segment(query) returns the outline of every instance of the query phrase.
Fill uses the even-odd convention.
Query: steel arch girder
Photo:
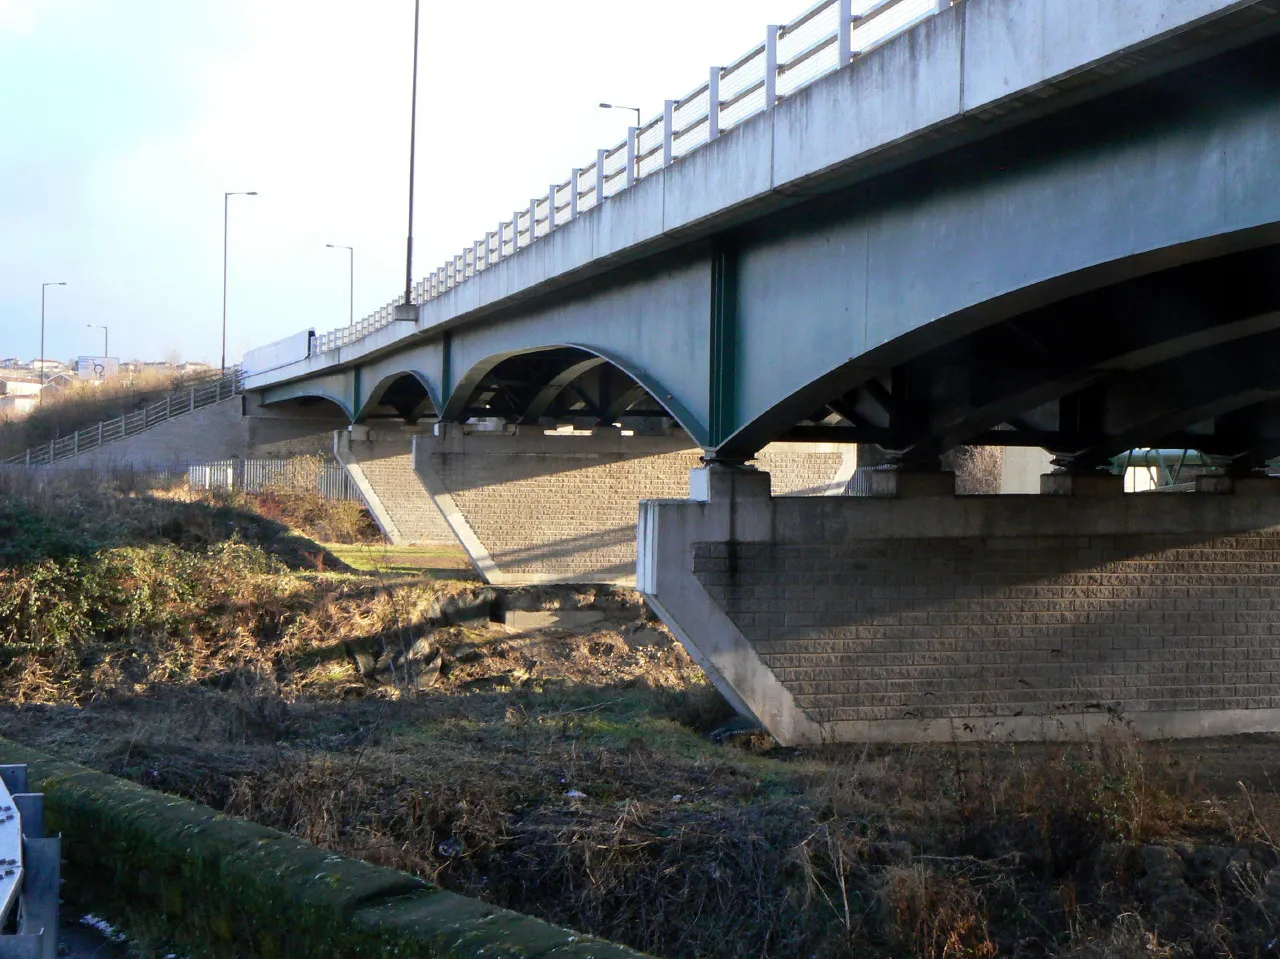
[[[385,374],[377,383],[362,399],[353,422],[358,423],[364,422],[376,406],[381,405],[381,400],[395,383],[409,377],[424,389],[425,397],[405,419],[411,423],[427,412],[439,409],[435,388],[427,375],[416,369],[404,369]]]
[[[697,442],[701,443],[704,437],[703,430],[690,411],[686,409],[660,384],[647,374],[634,368],[624,360],[599,349],[579,343],[546,345],[490,355],[471,367],[459,380],[443,410],[442,419],[453,420],[460,417],[477,389],[488,375],[503,361],[522,355],[558,349],[572,349],[594,358],[584,360],[574,366],[584,366],[589,369],[606,362],[638,384]],[[553,387],[553,382],[544,385],[544,391]]]
[[[355,422],[355,411],[358,405],[357,395],[359,374],[357,369],[348,369],[324,375],[263,388],[260,392],[263,406],[267,406],[295,400],[310,399],[326,400],[338,406],[351,422]]]

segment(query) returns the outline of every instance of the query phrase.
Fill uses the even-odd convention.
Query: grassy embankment
[[[449,888],[670,957],[1264,956],[1280,929],[1280,819],[1267,774],[1274,762],[1270,741],[1157,748],[1116,732],[1090,744],[781,749],[759,734],[735,733],[723,703],[681,649],[628,591],[600,588],[486,590],[473,583],[414,573],[348,572],[331,552],[238,504],[121,494],[111,489],[31,489],[9,486],[0,500],[0,733],[62,756],[280,828],[326,847],[419,874]],[[519,631],[468,616],[496,603],[516,608],[575,607],[599,611],[601,620],[582,632]]]
[[[147,370],[100,382],[75,380],[64,388],[47,390],[42,402],[30,412],[19,416],[0,416],[0,459],[12,456],[60,437],[136,411],[163,400],[169,392],[193,385],[211,382],[211,374],[182,375],[177,373]]]

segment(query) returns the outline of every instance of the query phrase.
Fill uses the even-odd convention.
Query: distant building
[[[39,383],[27,380],[11,379],[0,379],[0,396],[37,396],[42,388]]]
[[[0,380],[0,416],[12,419],[27,415],[38,405],[41,391],[41,384],[28,378],[19,379],[12,377]]]
[[[39,373],[42,369],[46,375],[59,372],[68,372],[71,368],[70,364],[61,361],[45,358],[47,359],[33,359],[26,367]]]

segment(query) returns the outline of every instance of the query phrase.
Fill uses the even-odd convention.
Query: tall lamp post
[[[353,325],[354,319],[353,307],[354,297],[354,254],[353,247],[328,243],[325,248],[336,249],[344,249],[348,251],[349,255],[349,326]]]
[[[414,0],[413,55],[409,165],[408,222],[404,303],[397,319],[412,319],[416,321],[417,316],[412,304],[412,267],[414,184],[416,137],[416,107],[418,80],[420,0]]]
[[[223,269],[222,300],[221,358],[221,371],[225,375],[226,367],[226,308],[227,296],[228,220],[229,196],[236,195],[257,196],[257,191],[231,191],[224,193],[224,246]]]
[[[636,107],[617,105],[603,102],[598,105],[602,109],[610,109],[632,111],[636,113],[636,125],[639,129],[641,125],[641,112],[640,108]]]
[[[46,289],[50,286],[66,286],[67,282],[61,281],[41,283],[41,323],[40,346],[40,380],[41,388],[39,402],[42,403],[45,383],[45,314]]]
[[[106,325],[90,324],[86,324],[86,328],[91,328],[102,329],[104,336],[104,342],[103,355],[104,359],[109,355],[108,338],[108,328]]]

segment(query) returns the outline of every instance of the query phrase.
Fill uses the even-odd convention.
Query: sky
[[[110,330],[110,353],[123,359],[220,361],[224,190],[259,191],[230,199],[227,314],[228,363],[249,349],[309,327],[324,331],[348,322],[348,254],[325,243],[354,246],[356,318],[384,305],[404,286],[413,0],[0,0],[0,356],[38,357],[42,282],[65,281],[47,290],[45,355],[61,359],[101,353],[103,324]],[[646,120],[705,80],[710,64],[730,62],[762,39],[766,23],[786,23],[810,5],[804,0],[648,0],[644,5],[557,0],[422,3],[414,276],[417,280],[593,157],[623,139],[632,114],[598,109],[600,101],[641,105]]]

